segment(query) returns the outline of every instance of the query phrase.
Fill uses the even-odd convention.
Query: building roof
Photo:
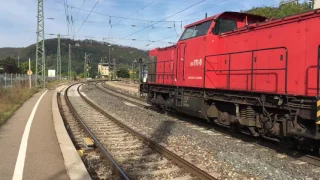
[[[110,63],[100,63],[97,65],[108,66],[110,65],[108,64]],[[111,63],[110,64],[112,66],[115,64]]]

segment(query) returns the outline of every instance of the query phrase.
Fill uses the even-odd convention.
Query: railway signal
[[[88,64],[90,64],[91,60],[91,56],[89,54],[88,56]]]

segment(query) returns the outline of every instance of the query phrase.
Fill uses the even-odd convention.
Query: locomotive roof
[[[222,16],[226,16],[230,15],[228,16],[238,17],[242,17],[249,16],[256,19],[259,19],[259,21],[265,21],[267,18],[263,16],[256,15],[245,13],[239,12],[235,12],[227,11],[222,13],[221,13],[204,19],[193,23],[185,26],[185,28],[187,28],[203,22],[210,20],[217,19]]]

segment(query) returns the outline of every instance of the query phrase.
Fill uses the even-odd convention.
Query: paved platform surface
[[[0,127],[0,179],[43,179],[49,180],[58,179],[60,180],[69,179],[64,163],[64,159],[62,155],[55,131],[52,116],[52,96],[55,90],[51,90],[46,92],[44,91],[40,91],[24,103],[8,121],[7,123]],[[35,112],[31,126],[29,136],[26,142],[27,142],[25,157],[23,151],[23,140],[26,135],[25,129],[27,129],[31,114],[37,102],[44,92],[45,93],[40,102]],[[17,163],[18,158],[22,163]],[[13,177],[15,172],[15,178]]]

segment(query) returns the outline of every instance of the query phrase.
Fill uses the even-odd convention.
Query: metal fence
[[[29,87],[29,77],[27,74],[23,74],[11,73],[13,74],[5,73],[0,73],[0,88],[4,88],[21,87]],[[35,87],[36,83],[36,75],[32,75],[31,78],[31,86],[34,87]],[[50,77],[46,76],[46,83],[57,80],[57,77]],[[62,79],[66,79],[64,76]]]
[[[0,74],[0,88],[4,88],[21,87],[29,87],[29,76],[26,74],[13,74],[3,73],[5,74]],[[31,77],[32,87],[36,86],[35,85],[35,75],[32,75]]]

